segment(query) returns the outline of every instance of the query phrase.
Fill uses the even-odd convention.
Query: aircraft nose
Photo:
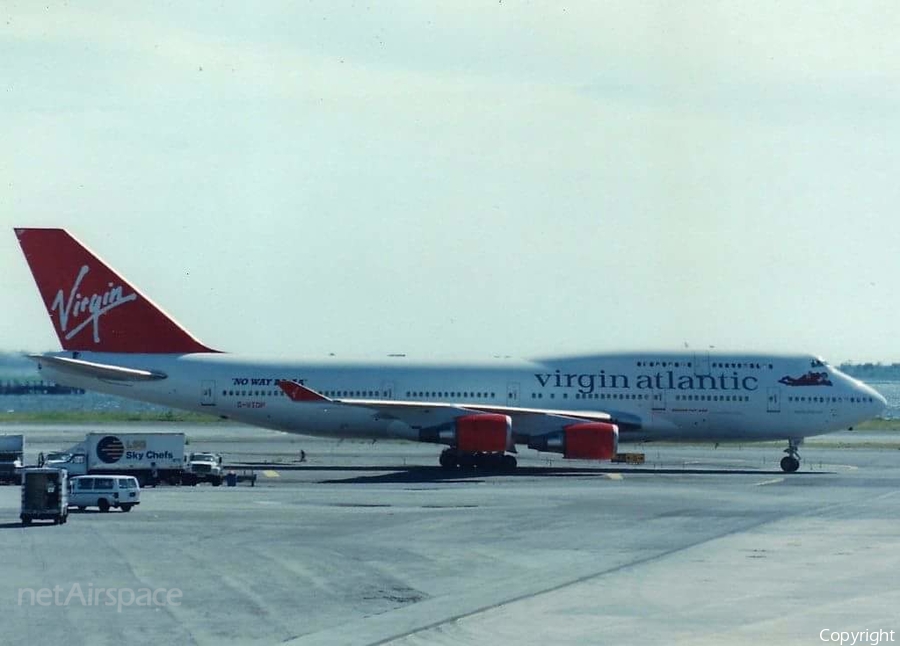
[[[862,384],[862,389],[866,397],[868,397],[871,401],[871,413],[872,417],[880,415],[885,409],[887,405],[887,402],[884,396],[867,384]]]

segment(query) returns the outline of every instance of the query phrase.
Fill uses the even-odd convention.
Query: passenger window
[[[112,489],[114,482],[112,478],[97,478],[95,481],[95,489]]]
[[[92,479],[87,478],[85,479],[77,479],[77,490],[89,490],[93,489],[93,483]]]

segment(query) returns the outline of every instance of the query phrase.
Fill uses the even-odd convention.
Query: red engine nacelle
[[[568,459],[587,459],[610,460],[618,453],[618,427],[614,424],[595,422],[589,423],[575,424],[565,427],[563,431],[565,438],[565,446],[564,457]]]
[[[566,459],[586,459],[609,460],[613,458],[618,451],[618,428],[615,424],[600,422],[586,422],[573,424],[565,427],[560,432],[534,437],[529,441],[528,446],[541,451],[561,452]]]
[[[487,413],[469,415],[460,417],[455,420],[455,432],[456,448],[462,452],[505,452],[511,442],[511,431],[512,427],[511,418],[507,415]]]

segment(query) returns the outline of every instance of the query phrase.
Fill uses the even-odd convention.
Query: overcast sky
[[[897,3],[626,2],[280,2],[4,3],[0,6],[0,225],[0,350],[45,350],[59,347],[13,233],[12,226],[66,227],[208,345],[233,352],[290,354],[540,355],[620,349],[704,347],[809,351],[833,360],[900,360],[900,302],[893,289],[900,275],[900,14]]]

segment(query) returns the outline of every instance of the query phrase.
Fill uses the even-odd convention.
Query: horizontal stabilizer
[[[115,381],[150,381],[166,379],[167,375],[163,372],[129,368],[80,360],[70,358],[36,354],[27,356],[31,359],[60,371],[75,375]]]
[[[329,398],[311,389],[296,381],[281,380],[276,383],[293,402],[329,402],[334,401]]]

